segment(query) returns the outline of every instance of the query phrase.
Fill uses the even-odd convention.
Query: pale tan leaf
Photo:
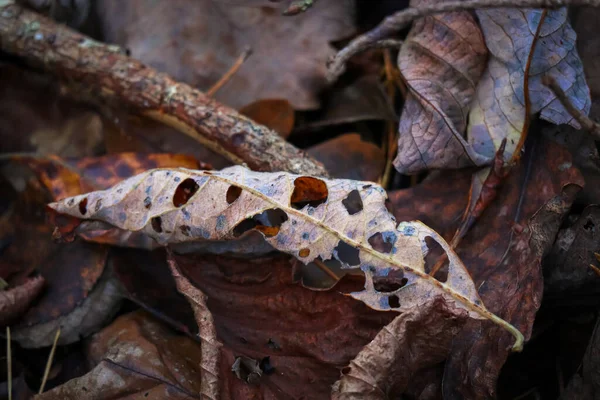
[[[550,90],[542,84],[541,80],[546,74],[554,77],[576,107],[587,115],[591,105],[589,89],[586,84],[582,64],[575,46],[576,35],[568,21],[567,8],[555,10],[525,9],[500,9],[478,10],[477,12],[491,57],[478,88],[469,119],[468,134],[469,141],[478,153],[484,156],[493,157],[503,139],[508,138],[504,159],[510,159],[519,146],[522,135],[528,129],[528,118],[539,111],[542,118],[556,124],[570,124],[578,129],[578,125]]]
[[[401,49],[398,61],[399,67],[410,91],[405,103],[399,127],[398,155],[393,163],[401,173],[414,173],[432,168],[459,168],[467,166],[482,165],[490,162],[489,158],[476,153],[463,137],[467,124],[467,117],[477,84],[485,67],[487,51],[481,31],[470,12],[463,11],[433,15],[416,20]],[[420,6],[431,1],[418,1]]]
[[[365,273],[365,290],[351,295],[375,309],[406,311],[422,306],[441,295],[476,318],[490,319],[510,330],[518,338],[517,347],[521,346],[521,335],[485,308],[465,267],[441,236],[420,222],[403,222],[398,225],[385,206],[386,193],[381,187],[369,182],[346,180],[329,180],[280,172],[274,173],[253,172],[239,165],[220,171],[199,171],[184,169],[155,169],[130,178],[109,189],[72,197],[48,206],[56,212],[85,220],[100,221],[123,230],[143,233],[153,238],[161,245],[235,239],[250,231],[259,231],[273,248],[293,255],[306,264],[318,258],[322,260],[337,259],[346,268],[359,268]],[[449,261],[447,280],[442,282],[427,274],[424,267],[424,257],[429,250],[425,238],[432,238],[446,251]],[[392,291],[377,291],[378,282],[391,276],[401,282]],[[84,224],[78,228],[81,233],[94,227]]]

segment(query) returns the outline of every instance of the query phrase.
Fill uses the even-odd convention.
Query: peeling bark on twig
[[[250,168],[261,171],[283,170],[295,173],[326,176],[327,172],[321,164],[281,138],[277,133],[242,116],[234,110],[211,99],[201,92],[186,84],[177,82],[167,75],[159,72],[128,56],[119,47],[102,44],[40,15],[16,5],[0,6],[0,50],[21,57],[31,64],[42,68],[68,83],[73,82],[85,87],[104,100],[116,101],[143,115],[171,126],[194,138],[206,146],[236,163],[246,163]]]

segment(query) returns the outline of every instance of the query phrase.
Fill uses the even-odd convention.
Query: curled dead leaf
[[[45,281],[43,277],[39,276],[28,279],[25,283],[16,287],[0,291],[0,325],[4,326],[9,324],[22,315],[36,298],[42,290]]]

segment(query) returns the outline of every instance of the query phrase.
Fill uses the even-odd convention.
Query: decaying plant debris
[[[0,397],[24,399],[138,398],[161,399],[286,399],[290,398],[379,399],[594,398],[598,392],[597,334],[600,272],[597,210],[599,169],[597,83],[599,2],[595,0],[497,0],[374,2],[367,0],[97,0],[0,0],[0,221],[0,310],[7,341],[0,366]]]

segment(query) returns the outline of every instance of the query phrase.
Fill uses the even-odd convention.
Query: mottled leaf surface
[[[489,158],[476,153],[463,137],[467,124],[467,117],[478,81],[485,67],[487,52],[482,34],[475,20],[469,12],[454,12],[434,15],[419,19],[414,24],[400,51],[398,63],[409,90],[400,121],[399,129],[398,154],[394,162],[396,169],[402,173],[416,173],[420,171],[435,168],[455,168],[480,165],[489,162]],[[418,5],[423,6],[428,1],[420,1]]]
[[[504,159],[510,159],[518,145],[522,135],[528,128],[529,118],[540,111],[541,118],[556,124],[569,124],[578,128],[578,124],[562,106],[551,91],[540,82],[544,75],[554,77],[576,107],[587,114],[591,105],[589,90],[585,81],[583,67],[575,46],[576,35],[568,21],[567,8],[555,10],[519,9],[500,9],[478,10],[477,14],[491,55],[487,68],[478,86],[475,100],[470,113],[468,132],[469,141],[478,153],[486,157],[493,157],[503,139],[508,138]]]
[[[235,239],[252,230],[260,232],[268,243],[276,249],[293,255],[306,264],[318,258],[323,260],[336,259],[347,268],[359,268],[366,274],[365,290],[351,295],[377,310],[408,310],[422,305],[441,295],[454,302],[475,318],[494,319],[496,323],[504,323],[486,311],[464,266],[442,238],[435,232],[419,222],[398,224],[385,207],[386,192],[380,187],[368,182],[344,180],[327,180],[284,173],[258,173],[239,166],[219,171],[198,171],[182,169],[163,169],[151,170],[126,180],[110,189],[68,198],[48,206],[59,213],[85,220],[77,229],[81,232],[93,230],[96,220],[122,230],[142,233],[154,239],[161,245]],[[440,245],[450,258],[446,282],[438,281],[425,272],[424,257],[429,250],[425,238],[431,238]],[[400,276],[403,282],[391,290],[383,292],[376,289],[375,283],[391,274]]]

